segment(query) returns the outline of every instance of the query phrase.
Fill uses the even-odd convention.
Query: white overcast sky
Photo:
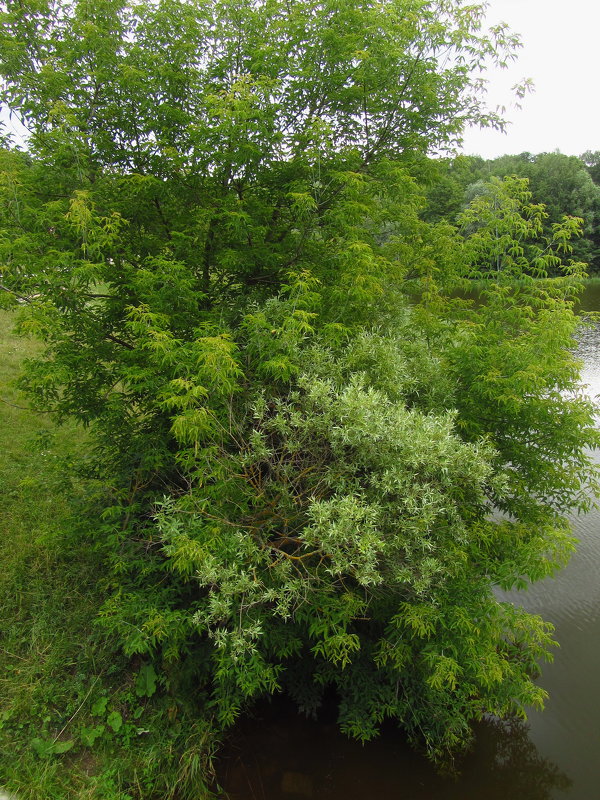
[[[507,106],[505,117],[512,122],[506,134],[488,130],[470,129],[465,132],[463,152],[491,158],[507,153],[516,154],[526,151],[537,153],[558,150],[567,155],[579,155],[588,150],[600,150],[600,0],[489,0],[487,18],[489,23],[506,22],[510,28],[521,35],[523,46],[519,52],[519,58],[505,70],[498,70],[489,74],[489,104]],[[536,90],[524,98],[521,111],[511,107],[510,87],[524,77],[532,78]]]

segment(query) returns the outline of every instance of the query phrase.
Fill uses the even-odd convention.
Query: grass
[[[69,476],[62,465],[85,445],[84,434],[73,425],[55,429],[51,417],[31,411],[14,385],[24,359],[37,354],[40,344],[13,336],[14,314],[0,310],[0,484],[3,488],[2,519],[3,543],[0,576],[0,787],[25,800],[156,800],[205,797],[204,784],[196,769],[205,756],[201,720],[173,714],[174,700],[164,691],[145,688],[136,681],[141,671],[155,668],[123,657],[115,645],[105,639],[93,622],[104,599],[105,567],[93,545],[93,522],[76,516],[90,486]]]
[[[60,462],[81,441],[81,433],[72,427],[56,430],[48,416],[30,411],[14,385],[23,359],[37,354],[39,344],[12,336],[13,314],[0,313],[0,482],[4,489],[1,515],[4,541],[0,579],[0,697],[2,712],[0,719],[0,783],[23,798],[58,798],[75,795],[79,783],[71,756],[67,770],[63,759],[40,758],[32,744],[37,739],[69,741],[69,720],[91,684],[97,681],[103,665],[97,662],[96,634],[91,623],[99,603],[94,577],[96,565],[90,551],[78,545],[73,524],[71,503],[77,488],[60,473]]]

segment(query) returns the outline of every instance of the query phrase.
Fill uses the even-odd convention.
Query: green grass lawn
[[[173,725],[173,699],[163,692],[145,691],[135,684],[141,669],[151,668],[125,659],[111,642],[105,640],[94,621],[104,598],[105,568],[95,547],[93,521],[80,513],[81,502],[90,486],[69,477],[62,464],[86,445],[83,432],[72,425],[55,429],[51,416],[31,411],[14,385],[23,360],[39,352],[39,343],[13,336],[14,313],[0,310],[0,485],[2,489],[2,544],[0,567],[0,786],[24,800],[143,800],[205,796],[193,770],[202,755],[190,741],[194,733],[193,721],[186,728],[182,714]]]

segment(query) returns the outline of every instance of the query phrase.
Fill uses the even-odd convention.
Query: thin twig
[[[98,675],[79,706],[54,739],[53,742],[56,742],[69,725],[78,714],[84,705],[101,675]]]
[[[34,414],[43,415],[53,413],[59,413],[57,409],[39,410],[34,409],[30,407],[24,407],[10,402],[0,397],[0,401],[9,406],[20,410],[24,410]]]

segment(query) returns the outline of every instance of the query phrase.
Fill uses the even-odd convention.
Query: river
[[[554,624],[559,645],[552,664],[545,664],[539,683],[551,694],[543,712],[531,712],[527,724],[486,723],[478,726],[474,748],[460,764],[460,775],[441,778],[429,763],[409,749],[396,728],[386,728],[378,740],[363,746],[344,737],[336,729],[334,718],[315,722],[298,717],[284,705],[259,707],[252,718],[239,725],[220,765],[221,780],[231,800],[291,800],[307,796],[316,800],[547,800],[595,800],[600,794],[600,510],[572,519],[579,545],[568,566],[554,578],[536,584],[524,592],[512,593],[509,598]],[[580,355],[585,363],[581,376],[591,395],[600,394],[600,322],[580,334]],[[584,310],[600,310],[600,286],[589,286],[580,303]]]

